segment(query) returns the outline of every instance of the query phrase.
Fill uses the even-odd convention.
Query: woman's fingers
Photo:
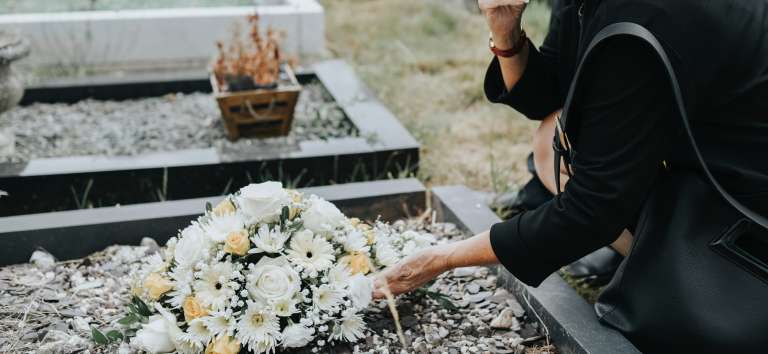
[[[478,0],[478,4],[481,9],[490,9],[503,6],[520,6],[529,3],[529,0]]]

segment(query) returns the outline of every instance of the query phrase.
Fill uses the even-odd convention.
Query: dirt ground
[[[327,45],[331,56],[345,59],[353,65],[364,80],[422,144],[422,156],[419,177],[436,185],[463,184],[475,189],[493,192],[502,192],[519,186],[529,178],[525,168],[525,157],[530,151],[530,139],[537,125],[508,107],[487,102],[482,87],[485,71],[491,58],[487,45],[488,31],[483,16],[467,10],[464,0],[320,0],[326,9]],[[550,11],[544,4],[532,3],[526,12],[525,29],[534,42],[540,43],[546,31]]]

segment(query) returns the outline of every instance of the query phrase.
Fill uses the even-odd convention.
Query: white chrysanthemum
[[[269,311],[269,307],[262,303],[256,302],[248,301],[246,310],[238,322],[237,327],[237,338],[243,345],[247,345],[250,350],[257,353],[274,351],[275,346],[281,339],[281,335],[279,321],[276,315]]]
[[[208,328],[206,324],[206,320],[204,316],[203,318],[196,318],[189,322],[189,326],[187,330],[187,334],[190,339],[202,345],[207,345],[214,336],[212,332]]]
[[[364,234],[357,230],[355,230],[347,234],[345,242],[343,243],[344,249],[347,253],[358,252],[367,252],[370,248],[368,245],[368,241]]]
[[[305,326],[300,324],[293,324],[286,326],[282,333],[283,340],[282,345],[283,348],[299,348],[304,347],[310,343],[314,338],[314,329]]]
[[[335,324],[331,337],[336,340],[343,339],[351,343],[353,343],[365,337],[365,324],[362,318],[359,314],[349,311],[348,311],[342,319]]]
[[[213,337],[218,337],[223,335],[232,336],[237,325],[234,318],[230,312],[221,311],[212,313],[208,316],[201,318],[206,327],[210,332]]]
[[[400,259],[400,257],[394,248],[390,246],[387,242],[382,241],[377,243],[374,248],[375,252],[375,258],[378,263],[386,267],[391,266],[397,263]]]
[[[339,288],[345,288],[351,276],[351,272],[346,264],[339,263],[334,266],[327,274],[328,279],[328,283],[332,286]]]
[[[224,242],[230,233],[237,232],[243,229],[246,225],[244,217],[241,213],[230,213],[232,214],[216,215],[212,215],[211,219],[205,224],[201,225],[209,238],[214,242]]]
[[[352,302],[354,308],[360,310],[366,308],[372,300],[373,287],[374,287],[372,279],[361,274],[358,274],[350,278],[349,283],[349,297]]]
[[[186,267],[191,267],[201,260],[207,258],[210,245],[210,240],[206,235],[202,229],[196,222],[181,231],[181,236],[175,247],[174,258],[177,264]]]
[[[336,206],[329,202],[314,195],[309,198],[309,207],[302,215],[303,226],[316,233],[328,232],[342,226],[347,223],[347,219]]]
[[[291,261],[309,271],[315,271],[319,272],[331,267],[334,262],[334,251],[332,245],[327,241],[320,237],[314,237],[312,231],[307,230],[303,230],[293,235],[290,244],[290,248],[287,252],[287,256]]]
[[[300,291],[301,281],[299,274],[292,268],[287,259],[283,256],[272,258],[266,256],[261,258],[257,264],[249,266],[249,271],[246,276],[246,288],[253,299],[264,301],[271,301],[288,298],[293,298],[296,293]]]
[[[254,235],[251,239],[256,247],[248,252],[251,253],[260,253],[264,252],[269,253],[278,253],[283,250],[285,242],[289,238],[290,234],[284,233],[276,226],[270,230],[269,225],[263,224],[259,229],[256,235]]]
[[[230,299],[235,293],[236,282],[232,281],[234,274],[234,266],[228,262],[216,263],[201,271],[199,279],[194,282],[193,288],[198,298],[203,304],[215,311],[223,310],[228,304]]]
[[[280,317],[289,317],[294,314],[298,312],[297,305],[297,301],[293,298],[282,298],[272,302],[272,306],[274,313]]]
[[[338,305],[343,301],[344,293],[336,288],[326,284],[325,284],[313,289],[313,302],[316,307],[322,310],[327,311]]]
[[[190,268],[178,265],[170,273],[171,280],[177,285],[167,294],[170,298],[169,301],[173,308],[180,308],[186,298],[192,294],[192,285],[194,278],[194,273]]]

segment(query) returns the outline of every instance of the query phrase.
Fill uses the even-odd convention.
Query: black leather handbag
[[[602,30],[588,46],[571,86],[555,139],[555,175],[559,176],[561,158],[565,163],[567,171],[574,153],[568,143],[566,120],[583,63],[593,49],[606,39],[618,36],[631,36],[647,42],[656,52],[666,68],[687,137],[700,170],[667,168],[644,204],[636,226],[631,253],[622,263],[614,278],[601,295],[595,307],[601,322],[622,331],[641,351],[652,353],[768,353],[768,219],[745,206],[749,205],[765,213],[768,208],[768,195],[755,195],[751,201],[740,196],[741,203],[726,191],[712,174],[697,145],[690,126],[683,97],[674,69],[663,47],[652,33],[640,25],[625,22],[611,25]]]

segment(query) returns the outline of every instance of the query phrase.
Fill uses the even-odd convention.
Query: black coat
[[[656,35],[670,55],[681,83],[697,140],[710,166],[729,192],[759,212],[768,214],[768,47],[768,0],[562,0],[553,16],[552,27],[540,51],[532,47],[524,75],[511,91],[506,91],[496,59],[489,66],[485,84],[486,94],[491,101],[508,104],[532,119],[540,119],[561,107],[584,48],[599,31],[609,24],[628,21],[643,25]],[[562,194],[549,203],[494,226],[491,231],[491,243],[498,258],[516,277],[535,286],[557,269],[613,241],[624,228],[632,229],[648,194],[653,188],[664,160],[674,168],[699,170],[683,135],[666,76],[658,59],[647,45],[629,37],[612,39],[592,55],[582,75],[568,124],[576,156],[573,164],[576,173]]]

